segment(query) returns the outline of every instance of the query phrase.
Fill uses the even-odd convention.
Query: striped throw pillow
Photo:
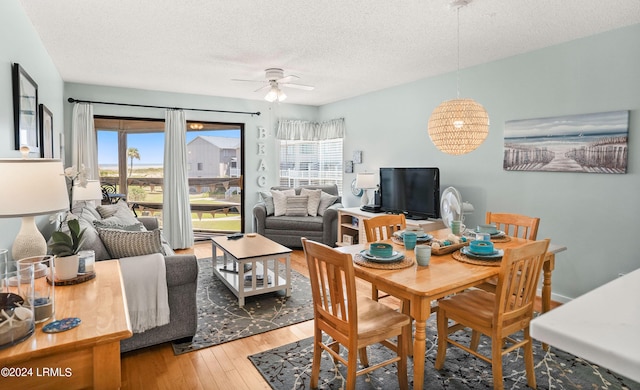
[[[286,196],[286,209],[285,216],[308,216],[308,208],[309,196]]]
[[[158,229],[150,231],[128,231],[98,228],[98,233],[101,240],[109,253],[113,259],[159,253],[164,254],[162,246],[161,231]]]

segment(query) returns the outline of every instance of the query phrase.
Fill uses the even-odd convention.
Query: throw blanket
[[[134,333],[140,333],[152,328],[170,323],[170,312],[168,302],[168,294],[164,256],[160,253],[140,256],[123,258],[119,260],[121,268],[132,329]]]

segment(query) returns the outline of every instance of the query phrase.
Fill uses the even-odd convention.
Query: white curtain
[[[88,103],[76,103],[73,108],[72,125],[72,166],[79,170],[83,164],[86,175],[88,180],[98,180],[99,176],[97,146],[96,133],[94,129],[93,106]]]
[[[163,231],[166,239],[173,249],[186,248],[192,247],[194,242],[189,196],[187,169],[186,124],[185,115],[182,110],[167,110],[165,116],[164,176],[163,189]]]
[[[284,119],[279,121],[276,137],[279,140],[296,140],[317,141],[340,138],[344,138],[345,132],[345,127],[344,118],[340,118],[324,122],[319,123],[301,120],[290,120]]]

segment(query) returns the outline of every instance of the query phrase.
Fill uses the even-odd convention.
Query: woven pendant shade
[[[453,155],[460,155],[468,153],[476,149],[487,138],[489,127],[489,118],[487,113],[483,106],[471,99],[467,98],[465,99],[455,99],[443,102],[434,109],[429,119],[428,126],[428,133],[431,140],[438,149],[445,153]]]

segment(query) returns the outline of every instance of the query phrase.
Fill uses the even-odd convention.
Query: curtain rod
[[[207,112],[228,113],[239,114],[256,115],[258,116],[262,114],[259,112],[228,111],[222,110],[205,109],[172,107],[162,106],[144,105],[138,104],[118,103],[110,102],[92,101],[75,99],[70,97],[68,100],[69,103],[88,103],[97,104],[112,105],[125,106],[136,107],[149,108],[172,109],[181,110],[200,111]]]

